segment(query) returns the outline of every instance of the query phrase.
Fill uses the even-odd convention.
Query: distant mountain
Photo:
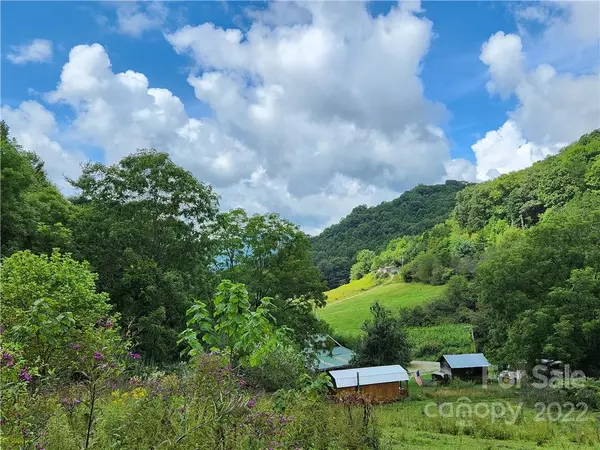
[[[329,227],[311,240],[313,260],[324,276],[330,288],[336,287],[348,281],[350,268],[354,262],[355,254],[362,249],[370,249],[378,252],[384,249],[386,244],[390,239],[406,235],[417,235],[445,220],[456,205],[456,195],[469,183],[456,181],[448,181],[443,185],[420,185],[404,193],[395,200],[372,207],[363,205],[355,207],[352,212],[338,223]]]

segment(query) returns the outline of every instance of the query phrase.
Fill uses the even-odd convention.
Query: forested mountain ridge
[[[420,185],[404,193],[399,197],[389,202],[385,202],[373,207],[362,205],[355,207],[352,212],[338,223],[327,228],[320,234],[311,239],[313,260],[322,273],[331,289],[348,281],[350,268],[354,262],[356,253],[362,249],[381,251],[390,239],[405,235],[417,235],[446,219],[454,208],[456,200],[456,194],[469,184],[457,181],[447,181],[444,185]]]
[[[360,251],[350,273],[355,280],[388,264],[401,265],[400,275],[404,282],[417,282],[447,286],[441,298],[399,313],[401,322],[408,326],[432,326],[450,323],[471,323],[478,347],[493,363],[531,366],[542,358],[560,360],[593,375],[600,374],[600,366],[596,356],[600,349],[600,130],[595,130],[566,147],[559,153],[522,170],[503,175],[493,180],[467,187],[458,193],[456,207],[449,217],[417,236],[405,236],[392,239],[380,254],[365,250]]]

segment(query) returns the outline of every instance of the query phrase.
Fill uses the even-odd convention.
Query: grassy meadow
[[[559,420],[551,420],[540,414],[537,421],[538,412],[532,407],[522,403],[517,390],[504,390],[495,385],[485,388],[475,385],[453,386],[419,387],[411,380],[410,388],[411,398],[406,401],[378,406],[376,410],[378,424],[382,430],[382,447],[393,449],[420,449],[425,448],[448,449],[530,449],[537,448],[560,449],[576,448],[587,449],[600,448],[600,428],[594,412],[578,413],[568,416],[562,415]],[[505,412],[494,417],[474,414],[478,407],[481,411],[499,408],[504,404]],[[461,412],[444,418],[439,412],[439,407],[426,405],[443,405],[444,416],[450,411]],[[461,404],[463,409],[455,409]],[[426,381],[429,375],[423,377]]]
[[[319,317],[331,325],[337,335],[350,337],[357,336],[360,332],[361,326],[364,321],[370,318],[370,307],[376,299],[384,306],[394,312],[401,308],[409,308],[423,303],[435,298],[441,294],[443,287],[417,283],[390,282],[374,286],[375,282],[370,274],[362,279],[347,284],[327,292],[328,304],[318,312]]]
[[[374,274],[370,273],[358,280],[353,280],[348,283],[326,292],[327,302],[330,303],[334,303],[365,292],[377,286],[381,283],[375,279]]]

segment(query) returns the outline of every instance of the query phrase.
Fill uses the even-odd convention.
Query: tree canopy
[[[357,252],[364,249],[379,252],[383,250],[390,239],[408,235],[418,235],[448,217],[455,205],[456,194],[468,184],[456,181],[448,181],[444,184],[430,186],[420,185],[404,193],[396,199],[370,208],[363,205],[354,208],[352,212],[337,224],[331,226],[311,239],[313,260],[324,276],[329,288],[334,288],[348,281],[351,267],[354,263]]]

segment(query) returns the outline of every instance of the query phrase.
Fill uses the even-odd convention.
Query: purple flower
[[[247,404],[247,407],[251,409],[255,407],[256,403],[254,399],[250,399]]]
[[[94,360],[99,361],[103,359],[103,357],[102,353],[98,352],[94,352],[94,357],[93,355]]]
[[[127,356],[131,359],[138,360],[142,357],[141,356],[139,353],[129,352]]]
[[[14,356],[11,354],[7,352],[3,352],[2,355],[1,361],[1,365],[5,365],[8,367],[13,367],[14,365]]]
[[[21,369],[20,378],[22,381],[29,382],[33,379],[32,378],[31,375],[28,373],[26,368]]]
[[[73,350],[78,351],[81,347],[81,345],[77,343],[72,343],[70,346]]]
[[[180,407],[179,409],[180,413],[184,414],[183,413],[185,412],[185,408],[184,407]]]
[[[109,319],[107,319],[104,325],[107,328],[112,328],[114,325],[114,323]]]

